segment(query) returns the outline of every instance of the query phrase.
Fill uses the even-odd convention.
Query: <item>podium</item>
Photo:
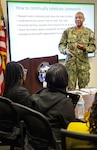
[[[45,57],[35,58],[28,58],[18,61],[20,63],[28,70],[27,76],[24,86],[29,90],[30,94],[34,93],[43,87],[43,83],[39,81],[38,76],[38,69],[41,63],[44,62],[48,62],[49,64],[53,64],[58,62],[58,55],[54,55],[54,56]]]

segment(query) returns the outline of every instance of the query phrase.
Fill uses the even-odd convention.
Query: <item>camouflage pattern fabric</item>
[[[94,32],[90,29],[86,27],[83,27],[83,29],[79,34],[76,30],[76,27],[77,26],[66,29],[63,33],[59,44],[59,49],[60,53],[65,54],[66,54],[66,51],[68,48],[73,55],[71,58],[71,56],[67,56],[65,64],[69,75],[69,84],[68,89],[71,90],[75,90],[76,86],[76,83],[78,79],[78,84],[79,88],[83,88],[87,86],[90,80],[90,74],[89,72],[90,66],[88,58],[88,53],[91,52],[95,52],[96,48],[96,44]],[[86,51],[81,50],[76,47],[75,44],[76,43],[84,44]]]

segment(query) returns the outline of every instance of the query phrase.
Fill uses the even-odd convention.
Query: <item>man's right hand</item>
[[[83,44],[77,43],[75,43],[75,46],[79,49],[85,51],[86,51],[86,49]]]

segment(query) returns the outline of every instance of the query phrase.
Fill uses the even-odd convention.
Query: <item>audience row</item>
[[[25,69],[20,63],[12,61],[12,62],[7,63],[6,67],[5,78],[5,87],[4,91],[3,96],[8,98],[17,103],[19,103],[26,106],[36,110],[44,114],[48,119],[50,123],[55,139],[56,140],[60,140],[60,129],[63,128],[67,128],[71,130],[70,127],[70,123],[73,122],[77,122],[77,120],[75,116],[75,112],[73,104],[71,98],[67,97],[67,90],[69,78],[68,80],[68,74],[66,69],[65,66],[59,63],[53,64],[48,70],[45,78],[47,83],[47,87],[41,89],[34,94],[30,95],[28,90],[24,87],[23,88],[23,84],[25,81],[26,80]],[[81,124],[85,125],[88,131],[88,133],[92,133],[96,134],[97,132],[97,95],[96,93],[94,102],[90,110],[90,115],[88,121],[88,126],[84,123],[81,122]]]

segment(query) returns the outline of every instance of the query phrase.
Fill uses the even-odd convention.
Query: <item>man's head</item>
[[[84,14],[81,12],[77,12],[75,15],[75,22],[77,27],[82,27],[83,25],[84,20],[85,22]]]

